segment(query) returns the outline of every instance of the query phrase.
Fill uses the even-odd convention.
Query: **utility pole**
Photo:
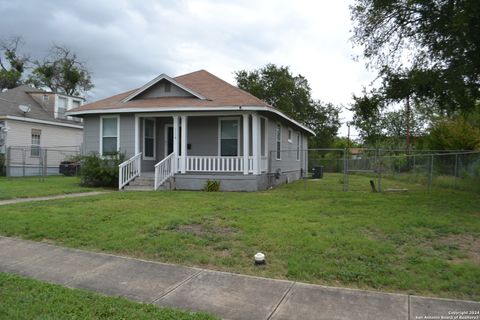
[[[347,136],[347,148],[350,149],[350,122],[347,122],[348,133]]]
[[[409,154],[410,152],[410,110],[410,93],[406,98],[406,154]]]

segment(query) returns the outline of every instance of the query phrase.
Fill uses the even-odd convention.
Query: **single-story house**
[[[265,189],[273,185],[299,179],[307,170],[307,139],[314,132],[263,101],[204,70],[200,70],[173,78],[163,74],[139,88],[70,110],[69,115],[84,118],[84,147],[87,153],[94,152],[102,155],[117,151],[126,154],[128,160],[120,166],[119,188],[131,188],[135,185],[146,185],[155,190],[167,183],[177,189],[201,190],[208,179],[219,181],[221,190],[253,191]]]
[[[60,162],[75,151],[80,152],[83,139],[83,126],[82,119],[66,115],[67,110],[81,106],[84,102],[83,98],[77,97],[41,90],[26,85],[22,85],[15,88],[6,90],[0,93],[0,153],[5,157],[6,174],[11,176],[38,175],[41,169],[45,168],[48,174],[58,173]],[[60,150],[51,152],[47,155],[44,151],[51,149]]]

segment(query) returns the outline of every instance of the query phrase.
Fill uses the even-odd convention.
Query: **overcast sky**
[[[20,34],[25,42],[20,51],[28,53],[34,58],[44,57],[53,43],[68,46],[84,61],[92,72],[95,88],[90,92],[89,101],[95,100],[138,87],[162,73],[175,76],[201,69],[205,69],[231,83],[235,84],[233,72],[242,69],[252,70],[269,63],[290,66],[293,73],[300,73],[307,78],[312,88],[314,98],[347,106],[350,102],[352,93],[357,93],[373,79],[373,74],[366,71],[363,61],[357,62],[351,58],[360,52],[353,49],[349,41],[351,26],[348,7],[351,1],[286,1],[273,0],[269,1],[241,0],[220,1],[214,0],[186,1],[163,0],[153,1],[90,0],[80,1],[0,0],[0,39]],[[342,121],[350,120],[350,112],[342,112]],[[346,127],[342,127],[340,134],[346,135]]]

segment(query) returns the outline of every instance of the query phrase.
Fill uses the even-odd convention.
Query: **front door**
[[[173,148],[173,125],[166,125],[166,135],[165,148],[166,154],[165,152],[165,157],[172,153],[174,151]],[[181,126],[179,129],[179,133],[178,142],[179,146],[178,151],[179,149],[179,155],[181,155],[181,146],[180,148],[181,140]]]

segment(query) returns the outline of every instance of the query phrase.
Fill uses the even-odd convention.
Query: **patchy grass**
[[[478,262],[478,244],[480,237],[480,198],[477,194],[452,190],[436,189],[429,193],[423,186],[385,179],[382,183],[387,187],[409,189],[407,193],[370,193],[369,178],[358,175],[350,176],[351,192],[342,192],[341,175],[326,174],[325,179],[296,182],[270,191],[254,193],[156,192],[135,193],[126,192],[83,198],[11,205],[0,208],[0,234],[96,251],[101,251],[161,261],[254,275],[332,285],[480,300],[480,266]],[[253,265],[253,256],[258,251],[265,252],[268,265],[259,268]]]
[[[80,179],[77,177],[53,176],[45,177],[42,182],[39,177],[20,177],[12,178],[0,177],[0,200],[17,198],[38,197],[62,194],[81,192],[93,191],[98,189],[83,187],[79,185]]]
[[[199,313],[180,311],[169,308],[161,308],[151,305],[137,303],[121,298],[108,297],[80,290],[67,288],[17,276],[0,273],[0,318],[9,320],[22,319],[134,319],[197,320],[212,320],[217,318],[204,313]]]

